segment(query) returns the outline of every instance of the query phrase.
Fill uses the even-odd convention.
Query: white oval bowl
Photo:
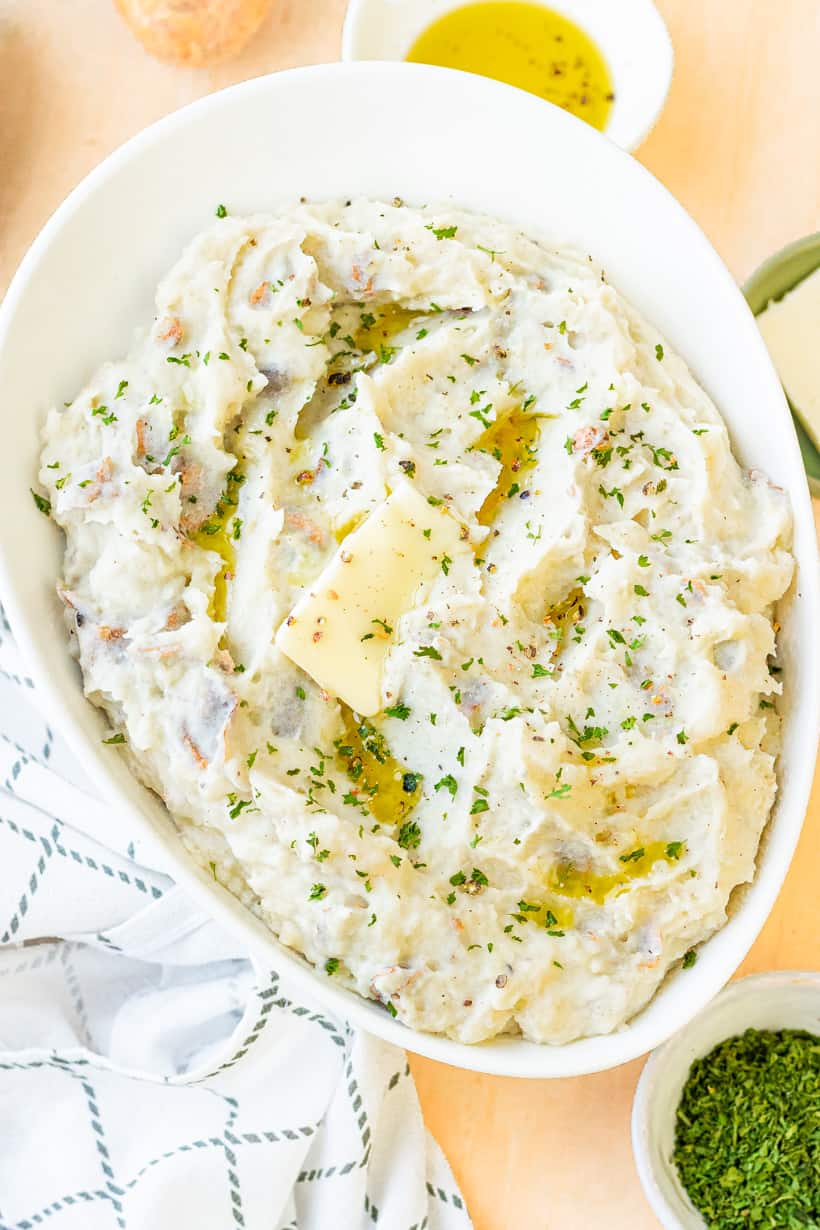
[[[663,109],[671,84],[674,66],[673,46],[666,26],[653,0],[547,0],[546,6],[574,22],[586,32],[601,51],[610,70],[615,98],[604,134],[624,149],[633,150],[648,136]],[[420,34],[434,21],[450,11],[464,6],[469,0],[350,0],[343,27],[342,52],[343,60],[403,60]]]
[[[812,776],[818,724],[818,628],[820,621],[816,540],[802,463],[784,397],[754,320],[725,267],[687,213],[645,169],[585,124],[521,91],[480,77],[422,65],[357,63],[298,69],[244,83],[185,107],[129,141],[86,178],[50,219],[21,264],[0,311],[0,381],[4,447],[0,452],[0,586],[15,633],[52,718],[100,789],[137,829],[161,842],[167,867],[193,898],[304,989],[351,1022],[397,1044],[450,1064],[492,1073],[533,1077],[567,1076],[609,1068],[642,1054],[670,1036],[715,994],[745,955],[777,897],[799,834]],[[447,201],[488,213],[596,254],[613,282],[667,336],[721,408],[743,463],[757,465],[792,493],[799,578],[795,599],[784,612],[781,641],[786,687],[781,789],[755,881],[725,927],[704,945],[695,969],[671,974],[648,1006],[620,1031],[550,1048],[507,1037],[474,1047],[412,1030],[391,1019],[382,1007],[343,990],[279,944],[267,929],[188,858],[159,799],[137,783],[115,750],[101,745],[106,722],[83,697],[77,666],[69,655],[55,588],[64,544],[55,526],[37,511],[29,493],[37,467],[39,430],[48,407],[73,395],[103,360],[126,352],[136,327],[152,319],[154,288],[190,238],[212,221],[216,204],[224,201],[234,214],[263,210],[302,194],[314,198],[400,195],[410,202]],[[503,161],[505,174],[492,174],[487,150]],[[532,158],[534,146],[549,156]]]
[[[636,1090],[632,1114],[632,1143],[638,1174],[649,1203],[665,1230],[707,1230],[706,1224],[681,1185],[672,1161],[677,1106],[692,1063],[726,1040],[751,1028],[761,1030],[800,1029],[820,1036],[820,972],[782,971],[749,976],[731,984],[714,999],[710,1006],[647,1060]]]

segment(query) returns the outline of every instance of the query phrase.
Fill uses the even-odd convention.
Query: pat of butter
[[[801,282],[781,300],[770,304],[758,317],[759,326],[781,380],[788,396],[816,445],[820,448],[820,268]]]
[[[373,715],[382,708],[382,674],[385,660],[395,638],[395,627],[402,614],[413,607],[419,588],[433,579],[452,560],[461,543],[461,525],[441,507],[434,507],[409,483],[402,483],[359,527],[344,539],[338,551],[277,631],[275,642],[278,648],[328,692],[336,695],[361,716]]]

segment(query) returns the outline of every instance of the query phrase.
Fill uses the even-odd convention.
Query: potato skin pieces
[[[152,56],[165,62],[188,67],[204,67],[222,63],[238,55],[261,26],[270,8],[271,0],[115,0],[117,8],[134,36]]]

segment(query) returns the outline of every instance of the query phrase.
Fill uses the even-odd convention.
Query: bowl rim
[[[740,287],[756,318],[761,315],[771,303],[780,301],[794,290],[808,277],[820,267],[820,231],[815,231],[791,241],[765,258],[743,281]],[[820,448],[815,442],[798,408],[790,405],[790,409],[805,442],[801,442],[801,450],[811,451],[811,460],[803,454],[811,496],[820,499],[820,475],[817,471],[817,459],[820,455]],[[760,287],[771,280],[781,282],[781,271],[804,255],[816,256],[815,268],[793,279],[789,274],[788,284],[775,295],[767,297],[761,306],[754,306],[759,297]]]
[[[760,281],[765,279],[785,262],[796,256],[809,251],[817,250],[820,260],[820,229],[790,241],[772,253],[753,269],[751,273],[746,277],[741,285],[741,289],[745,295],[751,293]],[[804,279],[801,278],[790,288],[782,292],[778,299],[783,297]],[[804,277],[811,276],[807,273]]]
[[[667,103],[674,76],[675,64],[675,50],[666,20],[654,0],[630,0],[633,10],[628,16],[628,22],[640,21],[652,42],[656,63],[662,71],[662,75],[641,110],[643,117],[624,124],[621,130],[616,122],[614,135],[609,131],[611,124],[603,130],[603,135],[626,151],[631,151],[643,144],[655,127]],[[341,60],[345,62],[371,62],[371,58],[361,54],[361,41],[369,23],[367,9],[373,0],[348,0],[343,21],[341,41]],[[569,17],[591,37],[583,20],[575,14],[573,0],[534,0],[535,3]],[[476,0],[445,0],[448,11],[467,6]],[[606,46],[597,37],[593,39],[609,64],[612,39]],[[418,11],[429,7],[434,0],[411,0]],[[635,75],[621,76],[619,89],[623,89],[625,79],[628,89]],[[422,17],[417,25],[419,34],[427,27]],[[400,62],[385,58],[380,54],[377,62]],[[386,0],[395,4],[399,0]]]
[[[652,1135],[649,1125],[650,1111],[657,1094],[659,1076],[678,1049],[685,1046],[688,1037],[729,1005],[734,1005],[737,1013],[746,998],[759,992],[776,999],[782,990],[798,988],[798,993],[815,997],[820,1011],[820,970],[784,969],[752,973],[732,981],[700,1012],[670,1038],[650,1054],[643,1068],[635,1089],[630,1119],[630,1130],[633,1154],[640,1182],[646,1199],[666,1230],[706,1230],[706,1224],[695,1209],[691,1223],[683,1223],[668,1201],[658,1180],[658,1173],[651,1147]],[[705,1050],[698,1047],[698,1053],[706,1054],[723,1041],[743,1032],[744,1024],[738,1020],[738,1028],[720,1029],[711,1035]]]
[[[383,1008],[335,985],[296,954],[280,945],[273,933],[193,862],[176,835],[166,851],[174,879],[234,934],[239,934],[259,960],[284,968],[301,991],[320,1000],[354,1024],[394,1044],[439,1061],[490,1074],[535,1078],[581,1075],[611,1068],[640,1056],[670,1036],[713,997],[747,953],[769,914],[798,841],[814,768],[796,762],[790,765],[792,805],[780,823],[778,853],[763,890],[757,894],[754,911],[723,945],[719,943],[725,926],[706,942],[719,948],[711,963],[703,959],[687,998],[679,991],[679,1020],[672,1024],[665,1013],[648,1025],[639,1012],[621,1030],[560,1045],[530,1043],[517,1037],[504,1037],[487,1043],[467,1044],[436,1034],[423,1033],[392,1019]],[[437,67],[406,63],[374,61],[317,65],[291,69],[246,81],[200,99],[164,117],[137,133],[96,166],[55,210],[26,253],[0,306],[0,349],[2,353],[19,300],[62,227],[100,187],[152,145],[163,142],[194,119],[201,120],[238,95],[263,97],[297,79],[316,83],[322,78],[369,74],[374,83],[396,73],[426,83],[455,76],[477,93],[508,97],[515,107],[532,107],[543,113],[539,100],[505,84]],[[57,723],[82,765],[103,795],[118,805],[140,831],[158,837],[157,824],[120,788],[85,734],[70,715],[61,691],[42,668],[16,597],[13,573],[7,568],[4,544],[0,539],[0,585],[16,637],[44,699],[51,704]],[[669,192],[644,167],[630,159],[630,173],[640,177],[703,251],[704,261],[741,302],[739,289],[695,222]],[[550,108],[551,124],[572,125],[579,140],[602,141],[619,159],[629,157],[600,134],[557,108]],[[815,574],[804,580],[804,603],[819,610],[817,578]],[[813,698],[814,730],[820,726],[820,688]],[[794,492],[795,512],[805,499],[804,519],[809,513],[807,492]],[[806,556],[816,550],[803,545]]]

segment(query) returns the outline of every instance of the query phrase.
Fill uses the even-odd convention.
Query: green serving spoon
[[[752,312],[756,315],[763,311],[770,301],[779,299],[820,266],[820,231],[790,244],[766,260],[741,287]],[[820,497],[820,452],[809,436],[800,419],[798,410],[790,403],[798,439],[813,496]]]

